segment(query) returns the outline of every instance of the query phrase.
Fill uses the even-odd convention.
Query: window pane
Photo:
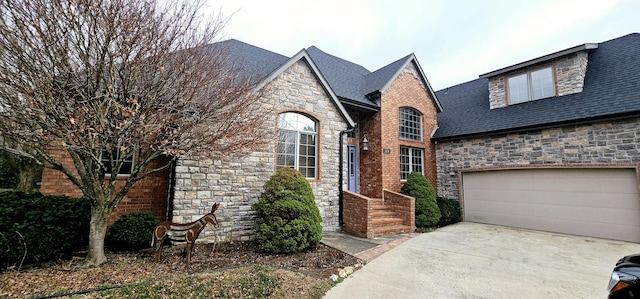
[[[401,147],[400,150],[400,176],[401,180],[406,180],[410,171],[410,151],[408,147]]]
[[[281,130],[278,135],[277,154],[276,168],[289,167],[295,167],[295,147],[296,133],[288,131]]]
[[[555,93],[552,70],[551,68],[547,68],[537,71],[531,72],[531,81],[532,87],[533,99],[539,99],[554,96]]]
[[[528,93],[527,74],[522,74],[522,75],[511,77],[508,80],[509,99],[509,103],[513,104],[517,103],[521,103],[529,100]]]
[[[423,153],[422,149],[418,149],[414,148],[413,150],[412,148],[412,172],[418,172],[423,173],[422,153]]]
[[[278,115],[278,143],[276,147],[277,151],[276,168],[287,167],[295,168],[308,178],[315,178],[317,169],[317,142],[316,140],[317,122],[305,115],[289,112]]]
[[[101,161],[105,168],[105,173],[108,174],[111,172],[111,158],[115,164],[121,162],[122,164],[118,172],[118,175],[131,175],[134,166],[133,162],[134,158],[133,156],[124,158],[120,157],[126,155],[119,150],[113,150],[110,157],[109,152],[105,151],[101,151]],[[131,155],[131,152],[127,153]]]
[[[400,180],[406,180],[408,176],[411,172],[418,172],[423,173],[423,149],[415,148],[400,146]]]
[[[399,108],[399,126],[400,138],[415,140],[422,140],[422,131],[421,133],[422,125],[422,119],[421,114],[417,111],[411,108],[405,107]]]
[[[312,119],[304,115],[297,113],[288,112],[286,113],[281,113],[278,118],[278,127],[281,129],[293,130],[297,131],[316,132],[316,122]]]

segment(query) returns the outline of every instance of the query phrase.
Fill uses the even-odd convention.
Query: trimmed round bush
[[[415,223],[417,227],[432,227],[439,223],[441,216],[441,214],[436,201],[436,194],[435,190],[426,178],[421,173],[413,172],[409,174],[406,182],[401,189],[401,193],[415,198]]]
[[[138,212],[124,215],[117,219],[109,229],[109,245],[115,249],[122,250],[138,250],[150,247],[153,230],[160,221],[150,212]]]
[[[441,218],[438,223],[439,228],[440,227],[455,223],[460,222],[461,216],[460,206],[458,201],[453,199],[441,197],[437,197],[437,204],[439,208],[441,214]]]
[[[266,182],[264,187],[265,191],[253,208],[257,213],[257,245],[261,251],[273,253],[292,253],[310,249],[315,249],[318,245],[322,236],[321,219],[310,184],[304,176],[296,170],[291,168],[281,168]]]

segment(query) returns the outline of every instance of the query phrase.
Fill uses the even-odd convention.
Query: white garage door
[[[501,170],[463,173],[462,178],[464,213],[465,221],[493,224],[547,231],[636,242],[640,242],[640,202],[635,169],[587,169],[539,169]]]

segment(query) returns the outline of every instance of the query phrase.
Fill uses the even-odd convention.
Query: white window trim
[[[424,176],[424,153],[425,149],[424,148],[420,148],[408,146],[402,146],[401,144],[400,149],[400,156],[402,153],[402,148],[406,148],[409,149],[409,171],[407,175],[407,177],[410,173],[414,172],[413,169],[413,151],[411,150],[415,149],[420,150],[421,155],[420,159],[421,163],[420,168],[421,168],[421,172]],[[400,177],[400,181],[404,183],[407,179],[406,178],[402,179],[402,159],[400,159],[400,173],[399,171]]]
[[[400,107],[398,110],[398,128],[399,138],[407,140],[419,141],[423,141],[423,115],[418,110],[411,107]],[[405,137],[402,136],[402,119],[403,109],[406,109],[413,112],[417,113],[418,117],[419,117],[418,128],[419,130],[418,139],[409,138]]]
[[[299,151],[300,145],[300,139],[302,134],[312,135],[315,136],[315,142],[316,140],[314,157],[315,159],[315,164],[314,169],[315,167],[314,176],[312,177],[306,177],[306,173],[302,175],[309,179],[317,179],[318,169],[318,137],[317,132],[297,131],[293,130],[279,129],[279,132],[288,132],[295,133],[296,141],[295,139],[294,156],[294,164],[293,168],[299,171],[299,163],[300,155]],[[289,165],[278,165],[276,157],[276,169],[285,167],[289,167]],[[276,148],[276,155],[279,154]]]
[[[319,152],[319,134],[318,136],[319,121],[315,118],[306,114],[300,112],[291,111],[287,112],[283,112],[282,114],[288,113],[295,114],[305,117],[311,120],[315,123],[316,127],[316,132],[309,131],[305,131],[295,130],[280,128],[280,124],[278,124],[278,132],[277,130],[278,139],[276,143],[276,154],[275,165],[276,169],[284,167],[290,167],[290,165],[278,165],[278,157],[279,153],[278,150],[279,136],[280,132],[288,132],[295,133],[294,160],[294,164],[293,168],[300,171],[300,167],[299,163],[300,157],[300,140],[302,134],[313,135],[315,141],[314,150],[314,173],[313,177],[308,177],[306,172],[302,174],[309,180],[317,180],[318,178],[320,164],[318,152]]]
[[[506,92],[508,99],[508,104],[513,105],[527,102],[537,100],[553,97],[557,95],[557,89],[555,80],[554,67],[552,66],[536,69],[519,74],[507,77],[506,79],[507,83],[507,87]],[[551,81],[553,88],[553,95],[543,97],[535,98],[533,96],[533,90],[532,75],[530,75],[534,72],[540,71],[549,69],[551,73]],[[526,75],[527,91],[527,99],[515,102],[512,101],[511,94],[511,87],[509,83],[509,80],[516,77],[523,76],[521,75]]]

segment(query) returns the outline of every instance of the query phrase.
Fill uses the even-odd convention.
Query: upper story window
[[[115,149],[111,154],[107,151],[103,150],[101,154],[101,161],[105,168],[105,172],[107,175],[111,173],[111,161],[114,161],[114,163],[118,163],[122,158],[122,165],[118,171],[117,175],[131,175],[134,165],[134,156],[126,157],[122,157],[122,153],[119,149]]]
[[[278,117],[278,136],[277,149],[276,168],[289,167],[295,168],[308,178],[317,178],[317,121],[303,114],[291,112],[281,113]]]
[[[546,68],[511,77],[508,78],[508,87],[509,103],[514,104],[555,96],[555,87],[552,69],[550,66]]]
[[[422,141],[422,117],[421,113],[414,109],[406,107],[401,107],[399,110],[399,134],[400,138]]]

